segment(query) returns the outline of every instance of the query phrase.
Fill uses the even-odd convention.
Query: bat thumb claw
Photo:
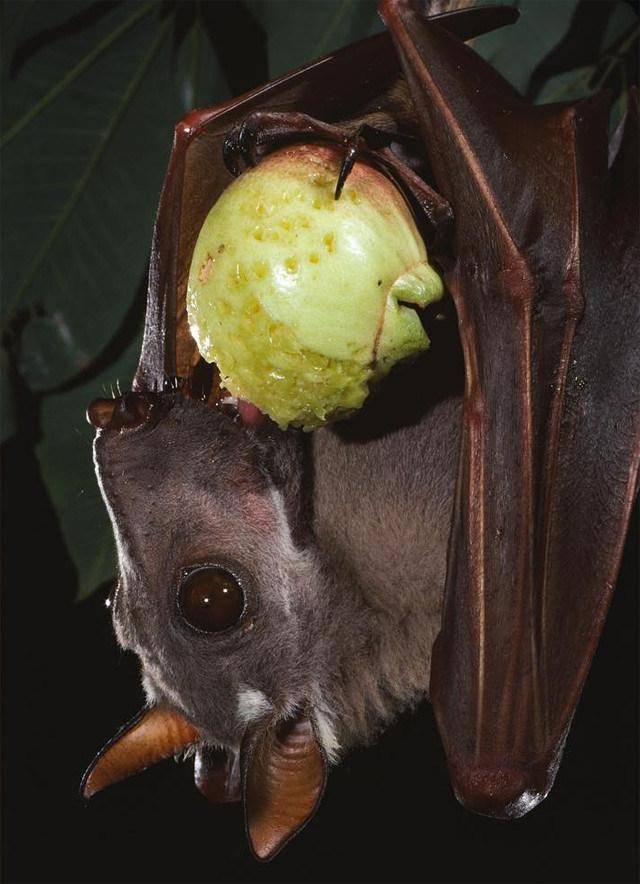
[[[515,819],[527,814],[545,799],[553,784],[558,764],[549,766],[545,765],[538,767],[497,766],[493,767],[455,766],[450,769],[453,789],[457,799],[467,810],[481,815],[504,820]]]

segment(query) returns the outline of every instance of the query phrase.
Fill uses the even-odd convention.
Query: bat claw
[[[534,766],[497,766],[493,768],[479,768],[463,766],[450,768],[453,789],[459,803],[469,811],[492,818],[506,820],[517,819],[527,814],[545,799],[552,787],[558,764]]]
[[[337,181],[334,195],[335,201],[340,198],[345,183],[354,166],[359,154],[363,154],[363,148],[367,150],[375,150],[387,146],[397,137],[396,133],[384,132],[367,124],[363,124],[344,141],[345,151]]]
[[[259,135],[259,130],[254,120],[251,115],[241,123],[233,127],[224,141],[222,150],[223,162],[228,171],[236,178],[239,173],[239,159],[248,167],[254,167],[258,163],[257,150]]]
[[[348,140],[346,152],[342,162],[337,181],[334,196],[334,200],[339,200],[345,183],[349,174],[352,170],[358,155],[359,147],[359,136],[357,133]]]

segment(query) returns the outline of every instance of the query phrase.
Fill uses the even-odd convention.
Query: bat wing
[[[632,101],[621,144],[612,163],[608,160],[608,99],[601,95],[579,103],[534,107],[524,102],[492,68],[454,36],[419,15],[409,0],[384,0],[381,10],[394,38],[414,100],[438,189],[451,203],[455,221],[453,252],[445,277],[457,308],[466,372],[461,451],[442,628],[434,650],[431,693],[456,795],[466,807],[488,815],[507,818],[523,815],[545,797],[553,783],[565,739],[599,637],[617,575],[637,481],[640,446],[640,311],[637,221],[638,214],[637,97]]]
[[[389,35],[382,33],[354,44],[225,104],[192,112],[177,124],[172,152],[162,192],[153,238],[143,347],[133,386],[136,391],[160,389],[168,376],[189,377],[199,359],[186,319],[185,297],[190,262],[197,236],[210,208],[233,179],[222,163],[222,147],[229,130],[255,110],[300,111],[327,122],[356,117],[366,108],[387,109],[379,100],[399,76],[400,66]],[[518,13],[509,7],[489,6],[443,14],[434,18],[464,40],[516,21]]]

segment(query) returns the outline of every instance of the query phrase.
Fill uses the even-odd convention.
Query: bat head
[[[119,579],[111,610],[120,645],[135,652],[141,661],[143,685],[156,722],[144,719],[144,750],[135,765],[129,751],[109,782],[191,745],[197,749],[196,782],[208,796],[222,801],[238,797],[240,768],[244,768],[245,790],[259,792],[262,803],[275,787],[269,773],[274,757],[304,754],[308,770],[302,769],[304,816],[314,807],[324,782],[324,758],[335,750],[335,737],[322,708],[322,687],[329,649],[324,625],[329,618],[333,588],[312,545],[305,542],[302,510],[302,447],[299,435],[250,428],[219,409],[175,391],[168,394],[129,393],[117,400],[100,400],[89,408],[89,418],[98,428],[94,449],[97,476],[113,525],[119,560]],[[132,740],[138,753],[141,722],[131,729],[99,759],[85,781],[85,794],[91,794],[118,752]],[[270,854],[298,823],[296,818],[282,833],[257,836],[251,840],[257,855]]]
[[[289,679],[305,649],[300,639],[300,600],[312,590],[319,573],[312,556],[294,544],[284,496],[267,471],[268,445],[223,414],[179,394],[164,398],[152,409],[161,413],[128,431],[101,431],[96,439],[95,454],[102,487],[113,521],[119,555],[120,579],[113,606],[114,623],[121,645],[138,653],[143,665],[145,686],[150,700],[175,704],[191,719],[198,722],[204,738],[213,743],[237,746],[247,722],[259,706],[271,705],[282,712],[298,704],[301,687]],[[275,629],[280,637],[278,655],[272,654]]]

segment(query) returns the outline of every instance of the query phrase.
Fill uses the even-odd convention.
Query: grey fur
[[[336,712],[343,745],[368,741],[400,711],[427,695],[432,645],[440,626],[442,594],[446,575],[446,552],[451,520],[458,434],[459,402],[449,399],[432,407],[418,424],[398,429],[380,438],[360,443],[346,443],[330,430],[322,430],[314,438],[314,465],[317,478],[314,497],[314,531],[317,544],[335,576],[328,619],[320,646],[326,650],[323,663],[329,701]]]
[[[417,422],[358,441],[329,426],[310,437],[294,432],[252,431],[205,404],[174,394],[163,397],[162,416],[151,425],[125,432],[99,431],[95,443],[96,468],[117,541],[120,575],[113,611],[115,629],[121,645],[139,655],[148,700],[168,703],[197,725],[206,743],[238,750],[249,715],[271,707],[278,718],[303,705],[314,710],[317,731],[331,759],[356,743],[366,743],[400,711],[427,695],[431,648],[439,627],[458,440],[459,399],[449,398],[427,408]],[[225,563],[238,573],[248,595],[248,614],[233,633],[207,637],[189,630],[175,610],[176,585],[182,568],[204,561]]]

